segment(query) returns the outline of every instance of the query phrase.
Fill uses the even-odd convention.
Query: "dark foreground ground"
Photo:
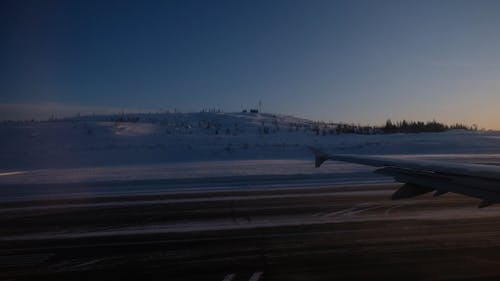
[[[25,201],[6,201],[0,203],[0,280],[252,280],[498,280],[500,276],[500,208],[494,206],[484,209],[476,209],[477,200],[451,194],[435,198],[429,195],[406,201],[390,201],[390,195],[397,186],[392,184],[354,186],[322,186],[302,188],[239,191],[235,190],[93,197],[65,199],[61,198]]]

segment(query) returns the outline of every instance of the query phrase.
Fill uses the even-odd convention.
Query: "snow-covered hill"
[[[319,134],[313,129],[319,124],[312,121],[295,117],[270,114],[236,113],[207,113],[136,114],[101,116],[91,116],[44,122],[5,122],[0,125],[0,169],[7,170],[23,168],[28,169],[40,168],[77,167],[163,163],[210,160],[255,159],[308,159],[312,156],[306,147],[310,145],[322,147],[332,152],[343,153],[400,154],[499,153],[500,153],[500,134],[495,132],[478,132],[452,131],[444,133],[373,135],[343,134],[338,135],[329,130]]]

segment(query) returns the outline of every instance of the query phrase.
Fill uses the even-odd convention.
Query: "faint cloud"
[[[61,103],[49,102],[45,102],[43,103],[0,103],[0,120],[47,120],[51,118],[60,118],[73,117],[78,115],[107,114],[115,114],[123,112],[151,112],[151,110],[136,108],[102,107],[104,106],[85,106]]]

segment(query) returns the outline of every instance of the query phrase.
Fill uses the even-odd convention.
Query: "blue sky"
[[[64,112],[80,108],[101,110],[118,108],[156,110],[177,108],[184,111],[198,111],[206,106],[232,111],[254,106],[262,99],[263,110],[323,120],[380,124],[388,118],[397,119],[441,120],[447,122],[476,123],[483,127],[500,129],[500,54],[500,1],[329,1],[185,1],[3,1],[0,5],[0,61],[0,108],[9,107],[10,113],[31,114],[36,106]]]

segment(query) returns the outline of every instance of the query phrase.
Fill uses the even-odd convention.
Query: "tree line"
[[[444,132],[450,130],[465,130],[476,131],[478,130],[477,125],[468,126],[464,124],[460,123],[449,125],[435,121],[436,120],[426,122],[418,121],[407,121],[405,120],[397,122],[392,122],[389,118],[386,122],[385,126],[381,127],[382,133],[409,133],[432,132]]]

